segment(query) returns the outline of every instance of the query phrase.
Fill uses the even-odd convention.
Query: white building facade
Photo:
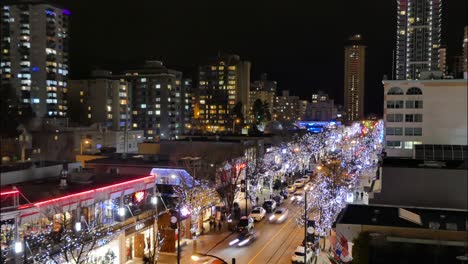
[[[414,145],[419,144],[462,145],[467,145],[467,100],[468,92],[466,80],[454,79],[443,79],[438,80],[422,80],[418,81],[406,80],[388,80],[383,81],[384,89],[384,110],[386,151],[388,156],[413,157],[414,153]]]

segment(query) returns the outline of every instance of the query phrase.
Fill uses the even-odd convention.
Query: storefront
[[[118,264],[119,262],[119,257],[120,253],[119,246],[119,240],[117,235],[113,240],[103,245],[99,243],[103,243],[99,241],[98,242],[96,248],[96,249],[89,253],[90,257],[90,258],[88,263],[93,264]]]
[[[126,260],[128,261],[136,258],[141,260],[145,255],[149,255],[152,250],[154,246],[154,219],[152,218],[145,221],[137,223],[137,224],[127,229],[125,232]]]

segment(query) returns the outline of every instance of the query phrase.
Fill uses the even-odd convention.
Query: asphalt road
[[[291,204],[290,198],[280,206],[289,208],[289,214],[287,219],[282,223],[268,223],[269,213],[261,222],[255,222],[254,228],[259,237],[252,243],[243,247],[229,246],[229,242],[236,238],[236,234],[229,235],[229,237],[206,253],[218,256],[230,262],[232,258],[236,258],[236,264],[250,264],[257,263],[261,264],[265,263],[291,263],[291,256],[297,246],[302,242],[304,235],[304,231],[303,227],[297,225],[296,218],[300,216],[301,211],[298,205]]]

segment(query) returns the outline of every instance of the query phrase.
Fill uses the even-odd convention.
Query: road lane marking
[[[253,262],[255,258],[257,258],[264,249],[273,241],[276,236],[278,236],[285,227],[289,225],[288,224],[295,218],[291,218],[288,222],[286,222],[282,228],[271,238],[257,254],[247,263],[249,264]]]

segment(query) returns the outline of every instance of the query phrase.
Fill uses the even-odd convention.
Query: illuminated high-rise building
[[[245,119],[248,117],[249,105],[250,71],[251,67],[251,63],[247,61],[242,61],[238,55],[221,54],[213,60],[207,64],[199,67],[197,98],[194,109],[194,115],[198,129],[211,132],[224,131],[231,131],[233,128],[233,124],[239,117],[234,114],[232,110],[238,102],[242,103],[242,107],[241,111]]]
[[[395,70],[397,80],[415,80],[420,78],[422,72],[435,71],[439,71],[440,61],[439,49],[441,44],[441,0],[397,0],[397,28],[396,55],[396,66]]]
[[[69,68],[68,56],[69,24],[70,11],[45,2],[36,0],[26,1],[21,0],[11,1],[2,1],[1,10],[0,68],[2,91],[10,89],[16,93],[19,102],[18,111],[21,116],[23,109],[30,108],[37,117],[67,117],[67,84]]]
[[[355,121],[364,118],[365,71],[365,52],[366,46],[362,44],[362,39],[361,35],[354,35],[349,40],[349,44],[345,46],[345,56],[344,60],[345,62],[344,85],[344,108],[346,115],[348,121]]]

